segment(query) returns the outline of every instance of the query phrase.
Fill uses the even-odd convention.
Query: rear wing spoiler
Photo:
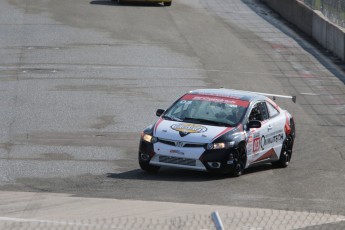
[[[258,92],[246,91],[242,91],[245,92],[253,93],[269,97],[272,97],[273,101],[275,101],[277,97],[278,98],[282,98],[291,99],[295,104],[296,102],[296,96],[289,96],[285,95],[271,94]],[[222,89],[223,89],[223,87],[219,87]],[[239,91],[241,91],[240,89]]]
[[[275,101],[277,97],[278,98],[284,98],[291,99],[295,104],[296,102],[296,96],[290,96],[284,95],[272,94],[264,93],[256,92],[252,92],[254,93],[262,95],[269,97],[272,97],[273,101]]]

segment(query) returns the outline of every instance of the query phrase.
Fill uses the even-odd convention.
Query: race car
[[[163,3],[164,6],[171,6],[172,2],[172,0],[117,0],[115,1],[119,4],[121,4],[125,2],[149,2],[153,3],[154,2],[159,3]],[[111,0],[114,1],[116,0]]]
[[[203,171],[228,173],[235,177],[242,175],[244,170],[249,167],[265,163],[271,163],[278,167],[287,167],[291,159],[295,136],[295,121],[291,114],[277,105],[275,101],[276,97],[285,98],[290,98],[296,103],[296,97],[226,89],[200,89],[188,92],[177,100],[167,110],[159,109],[155,112],[159,118],[157,122],[149,126],[142,132],[140,141],[138,158],[141,169],[150,172],[156,172],[163,166]]]

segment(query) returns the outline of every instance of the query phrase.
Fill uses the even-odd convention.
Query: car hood
[[[159,138],[177,141],[191,142],[196,143],[211,143],[219,137],[233,129],[233,127],[228,127],[214,126],[199,124],[182,122],[166,120],[160,118],[157,122],[154,127],[154,136]]]

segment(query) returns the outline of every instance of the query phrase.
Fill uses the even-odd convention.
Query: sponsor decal
[[[248,144],[253,142],[253,136],[251,134],[248,138],[247,142]]]
[[[260,137],[256,137],[258,138],[254,138],[253,143],[253,152],[254,154],[258,152],[260,149]]]
[[[197,100],[207,101],[214,102],[223,103],[230,104],[235,107],[238,107],[234,104],[236,104],[236,101],[222,98],[216,98],[201,96],[197,96],[192,99]]]
[[[172,129],[179,132],[180,136],[183,137],[191,133],[202,133],[207,131],[207,128],[201,125],[195,124],[184,123],[180,124],[175,124],[171,125],[171,129]]]
[[[184,147],[185,143],[183,142],[174,142],[176,147]]]
[[[170,153],[175,154],[182,155],[186,154],[185,153],[179,150],[170,150]]]
[[[247,140],[247,155],[251,155],[253,152],[253,146],[252,148],[253,144],[253,136],[251,136],[251,142],[248,142]]]
[[[280,131],[277,131],[265,136],[263,135],[262,134],[261,141],[261,147],[263,150],[265,146],[270,144],[282,141],[284,138],[283,130],[278,130]]]
[[[230,96],[228,97],[214,95],[200,94],[186,94],[182,99],[183,101],[190,100],[197,100],[215,102],[220,103],[224,103],[229,105],[233,105],[235,107],[239,106],[243,107],[247,107],[249,106],[249,102],[235,97]]]
[[[178,103],[183,104],[184,104],[188,105],[192,103],[192,101],[182,100]]]
[[[258,152],[260,149],[260,132],[257,132],[253,134],[253,152],[254,154]]]

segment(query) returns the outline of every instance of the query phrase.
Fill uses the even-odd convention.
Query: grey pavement
[[[273,212],[297,211],[311,213],[323,212],[344,215],[345,205],[345,147],[344,143],[345,123],[345,92],[343,71],[316,47],[265,6],[255,1],[225,0],[176,0],[170,8],[155,4],[131,4],[119,5],[111,1],[59,0],[0,0],[0,190],[5,193],[18,192],[33,192],[39,196],[42,192],[69,194],[74,197],[105,198],[107,202],[127,200],[155,201],[212,206],[200,215],[209,218],[209,211],[219,206],[253,208]],[[288,109],[295,117],[297,126],[297,138],[291,165],[286,169],[276,169],[268,165],[250,169],[240,178],[230,178],[226,176],[172,169],[162,169],[158,174],[148,174],[140,170],[137,161],[137,149],[141,130],[156,120],[155,109],[165,108],[181,95],[189,90],[207,87],[222,87],[291,95],[297,95],[297,104],[280,100],[279,104]],[[337,225],[317,222],[320,229]],[[4,219],[4,224],[17,221]],[[26,218],[22,216],[8,216],[12,218]],[[17,203],[8,203],[9,209]],[[199,206],[190,205],[197,211]],[[311,226],[299,225],[303,229]],[[7,204],[2,200],[0,205]]]

